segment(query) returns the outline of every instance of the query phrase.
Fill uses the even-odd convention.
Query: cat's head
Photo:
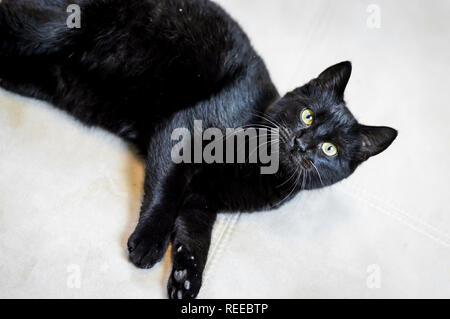
[[[360,164],[369,158],[382,152],[394,141],[397,135],[397,131],[388,127],[367,126],[359,124],[346,106],[344,99],[344,92],[351,75],[352,67],[350,62],[342,62],[327,69],[316,78],[305,85],[287,94],[267,110],[266,114],[273,122],[280,124],[280,162],[282,169],[297,177],[301,171],[305,176],[305,183],[303,177],[299,178],[299,185],[303,184],[305,189],[311,189],[333,184],[348,177]]]

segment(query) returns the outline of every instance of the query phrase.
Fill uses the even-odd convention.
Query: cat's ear
[[[366,160],[370,157],[374,156],[382,152],[389,147],[396,138],[398,134],[396,130],[389,127],[381,127],[371,126],[359,125],[360,138],[361,142],[361,160]]]
[[[352,71],[352,65],[350,61],[346,61],[332,66],[327,69],[320,74],[317,79],[319,79],[322,84],[326,87],[334,91],[337,97],[342,98],[345,90],[350,78]]]

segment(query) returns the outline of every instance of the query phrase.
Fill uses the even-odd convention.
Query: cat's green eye
[[[333,144],[328,142],[326,142],[322,144],[322,150],[326,155],[331,157],[337,155],[338,151],[337,147]]]
[[[314,118],[314,114],[312,110],[310,109],[306,109],[302,111],[301,117],[303,122],[307,125],[311,125],[313,122]]]

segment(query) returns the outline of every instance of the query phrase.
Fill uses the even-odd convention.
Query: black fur
[[[120,136],[136,147],[146,159],[146,175],[139,223],[128,242],[130,260],[138,267],[150,268],[161,259],[171,240],[173,244],[173,271],[168,284],[168,295],[173,298],[195,298],[199,291],[210,242],[211,231],[218,212],[255,211],[278,207],[303,189],[313,189],[333,184],[349,176],[360,163],[386,149],[398,135],[394,129],[363,126],[358,123],[346,107],[343,95],[351,73],[351,63],[344,62],[327,69],[318,78],[280,98],[262,61],[239,26],[217,5],[207,0],[39,0],[4,0],[0,6],[0,84],[5,88],[24,95],[45,100],[76,117],[87,125],[99,126]],[[259,164],[173,164],[170,154],[173,145],[171,134],[175,128],[184,127],[193,130],[194,120],[202,120],[204,127],[231,128],[249,125],[254,127],[281,126],[280,169],[275,175],[261,175]],[[66,24],[68,4],[80,4],[82,28],[69,29]],[[314,111],[314,122],[308,126],[301,121],[300,114],[306,107]],[[336,156],[326,156],[320,146],[325,142],[331,142],[339,148]]]

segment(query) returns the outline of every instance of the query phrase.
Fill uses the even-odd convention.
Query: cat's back
[[[253,49],[248,38],[237,23],[219,6],[208,0],[79,0],[81,23],[79,28],[68,28],[66,7],[72,4],[70,0],[48,0],[40,2],[30,2],[26,0],[8,0],[0,6],[0,26],[10,29],[13,39],[4,46],[9,52],[20,44],[20,52],[26,56],[35,55],[37,64],[30,63],[24,78],[29,74],[40,74],[40,79],[26,95],[42,97],[87,124],[100,126],[121,135],[136,136],[161,120],[182,109],[189,108],[212,97],[226,95],[207,105],[211,112],[230,122],[239,117],[243,110],[265,104],[267,94],[271,99],[276,93],[263,62]],[[14,62],[28,61],[26,57],[18,57]]]
[[[247,64],[251,58],[255,55],[247,37],[235,21],[219,6],[208,0],[134,0],[130,1],[110,0],[100,4],[92,0],[86,9],[86,24],[81,31],[81,37],[84,47],[80,50],[93,54],[85,54],[83,62],[92,64],[107,71],[119,70],[126,76],[152,75],[160,81],[170,77],[178,77],[198,83],[214,83],[232,75]]]
[[[167,114],[194,104],[198,101],[206,99],[234,81],[256,60],[260,63],[260,59],[254,51],[248,38],[237,23],[219,6],[208,0],[133,0],[129,1],[117,0],[96,1],[87,0],[82,8],[82,28],[73,32],[73,46],[71,50],[71,58],[63,68],[65,73],[73,71],[73,78],[84,77],[76,83],[90,83],[86,90],[91,90],[95,93],[107,93],[97,100],[108,99],[113,103],[127,105],[128,111],[131,105],[140,118],[140,110],[155,112],[162,111]],[[103,87],[116,88],[104,91]],[[74,87],[70,82],[64,87]]]

